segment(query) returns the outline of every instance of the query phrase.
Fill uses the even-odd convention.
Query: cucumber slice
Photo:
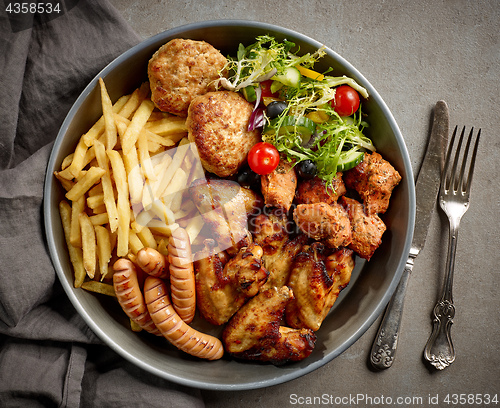
[[[287,86],[297,88],[300,86],[301,78],[301,74],[299,70],[295,67],[287,67],[283,73],[279,75],[276,75],[270,78],[281,83]]]
[[[278,135],[282,135],[286,133],[299,133],[303,140],[308,139],[313,135],[316,129],[316,125],[315,122],[305,117],[298,118],[294,116],[287,116],[283,118],[279,117],[271,120],[263,129],[263,133],[269,135],[275,133],[275,127],[278,122],[282,119],[282,121],[281,125],[278,131]]]
[[[272,81],[270,89],[272,94],[274,94],[280,90],[283,86],[284,85],[283,83],[276,80],[274,80]]]
[[[362,161],[364,156],[364,152],[356,151],[351,152],[347,152],[340,155],[339,160],[337,166],[337,171],[340,172],[346,171],[351,169],[358,165]]]
[[[242,89],[242,91],[241,91],[243,95],[248,102],[252,102],[256,101],[256,92],[254,86],[250,85]]]

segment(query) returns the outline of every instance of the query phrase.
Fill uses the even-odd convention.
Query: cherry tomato
[[[279,95],[279,93],[278,92],[272,93],[271,90],[271,84],[275,81],[271,80],[266,80],[259,83],[262,91],[262,97],[278,97]]]
[[[254,145],[249,152],[247,160],[249,166],[251,170],[258,174],[263,175],[268,174],[275,170],[278,165],[280,160],[278,151],[272,144],[265,142],[261,142]]]
[[[336,88],[335,98],[330,102],[335,111],[341,116],[349,116],[358,110],[360,104],[360,100],[359,95],[356,90],[347,85],[341,85]]]

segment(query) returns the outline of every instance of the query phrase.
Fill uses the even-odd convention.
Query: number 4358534
[[[447,404],[458,405],[465,405],[469,406],[478,405],[497,405],[499,400],[497,394],[464,394],[447,394],[444,399],[443,402]]]
[[[25,2],[19,3],[15,2],[11,3],[7,3],[5,11],[10,14],[32,14],[39,13],[37,14],[50,13],[60,13],[61,11],[60,5],[58,2],[50,3],[33,3]]]

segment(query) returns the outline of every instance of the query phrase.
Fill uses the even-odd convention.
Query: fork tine
[[[463,187],[465,169],[466,167],[467,161],[469,154],[470,147],[473,134],[474,128],[472,127],[469,134],[464,154],[463,153],[462,164],[460,171],[459,179],[456,186],[456,191],[459,191],[464,193],[466,191]],[[463,133],[465,132],[465,128],[464,126]],[[459,153],[457,149],[457,157]]]
[[[451,157],[451,155],[453,148],[457,131],[457,126],[455,126],[447,153],[444,167],[443,168],[441,179],[441,184],[440,188],[442,192],[446,191],[449,187],[449,184],[447,184],[448,177],[447,173],[448,173]]]
[[[451,175],[449,183],[449,189],[456,191],[458,187],[458,184],[461,180],[460,176],[458,182],[456,179],[458,162],[460,154],[462,147],[463,140],[465,132],[465,126],[462,130],[456,150],[452,168],[451,173]],[[451,147],[450,145],[450,151],[451,149],[452,145]]]
[[[471,161],[467,178],[467,181],[465,191],[467,194],[470,193],[470,189],[474,171],[476,157],[480,138],[481,133],[481,129],[479,129],[476,139],[473,152]],[[471,137],[472,135],[472,129],[471,131]],[[469,143],[471,138],[470,136],[469,141]]]

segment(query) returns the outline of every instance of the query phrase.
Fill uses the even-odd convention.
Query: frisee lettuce
[[[220,84],[228,90],[237,91],[251,85],[257,86],[261,82],[272,78],[273,76],[282,74],[286,68],[301,64],[305,66],[311,66],[326,53],[321,48],[312,54],[308,53],[298,58],[291,50],[295,47],[295,43],[287,40],[278,43],[274,37],[267,35],[257,36],[255,43],[246,47],[240,44],[238,49],[236,59],[229,57],[225,68],[229,73],[228,77],[219,79]]]
[[[330,70],[324,72],[321,80],[301,76],[300,87],[279,86],[280,98],[287,101],[287,108],[273,124],[266,117],[268,125],[274,127],[274,132],[267,132],[262,135],[263,141],[274,144],[279,151],[287,156],[288,160],[298,163],[305,160],[312,160],[318,168],[317,176],[326,181],[327,185],[331,185],[337,171],[343,168],[345,163],[354,157],[361,161],[362,155],[356,152],[376,151],[372,141],[362,133],[368,125],[364,120],[361,108],[350,117],[340,117],[331,106],[330,102],[335,96],[336,87],[343,84],[349,85],[365,99],[369,97],[368,92],[353,79],[346,76],[335,77],[326,75]],[[306,68],[313,69],[316,62],[326,54],[323,46],[315,52],[297,56],[298,51],[293,42],[285,40],[279,43],[273,36],[265,35],[256,38],[256,42],[246,47],[240,44],[236,58],[228,58],[227,70],[229,74],[227,78],[220,78],[220,85],[229,90],[238,91],[248,86],[258,86],[259,82],[275,78],[284,72],[287,68],[299,65]],[[317,124],[315,135],[308,141],[304,140],[298,129],[279,132],[285,116],[291,115],[299,119],[315,111],[320,111],[330,117],[327,121]]]

